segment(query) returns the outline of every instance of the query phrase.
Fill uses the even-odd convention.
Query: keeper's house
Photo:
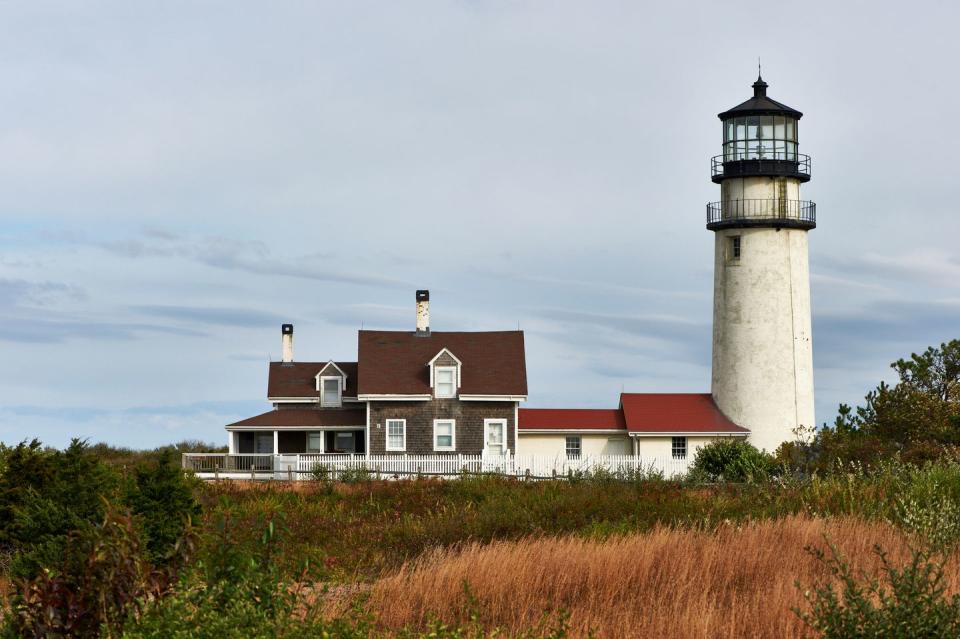
[[[456,454],[494,456],[526,454],[561,456],[628,455],[682,459],[692,454],[695,448],[718,437],[745,437],[749,432],[724,418],[708,394],[622,394],[619,408],[607,410],[559,409],[519,409],[528,396],[523,332],[432,332],[429,327],[429,291],[416,291],[416,331],[358,331],[358,361],[297,362],[293,356],[293,325],[282,325],[282,361],[269,363],[267,399],[274,406],[270,411],[226,426],[230,453],[245,454],[313,453],[317,454],[418,455]]]

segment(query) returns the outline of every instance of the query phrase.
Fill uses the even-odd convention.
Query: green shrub
[[[197,480],[188,477],[174,460],[172,451],[166,450],[161,452],[155,465],[140,463],[135,468],[126,490],[124,501],[140,522],[149,560],[154,563],[163,563],[173,550],[177,542],[185,533],[187,527],[195,523],[200,514],[200,508],[194,494]]]
[[[83,441],[74,439],[66,450],[41,450],[39,442],[23,443],[12,449],[8,457],[6,470],[0,478],[0,540],[7,542],[18,553],[11,570],[16,577],[29,578],[40,574],[43,567],[57,564],[62,557],[68,536],[72,531],[86,531],[103,521],[108,501],[115,498],[119,484],[119,476],[90,453]]]
[[[960,595],[947,596],[942,564],[926,550],[913,550],[911,560],[901,568],[893,566],[885,553],[878,546],[875,551],[881,559],[884,584],[877,580],[861,580],[832,545],[829,557],[820,549],[810,549],[815,558],[827,566],[834,580],[839,581],[839,593],[832,583],[820,584],[804,595],[810,607],[808,611],[794,610],[807,625],[825,639],[889,638],[906,639],[956,639],[960,634]]]
[[[172,579],[172,572],[154,570],[145,559],[139,535],[132,518],[108,512],[103,523],[72,533],[64,546],[61,561],[42,570],[37,576],[18,582],[4,629],[5,636],[25,638],[119,636],[126,620],[149,599],[155,599],[165,592]]]
[[[700,475],[711,481],[753,482],[766,480],[775,474],[776,466],[774,458],[767,453],[759,450],[747,441],[740,439],[727,439],[716,441],[698,449],[691,471],[694,476]]]

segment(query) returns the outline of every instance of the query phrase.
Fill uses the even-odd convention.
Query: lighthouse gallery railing
[[[729,221],[765,221],[790,220],[812,224],[816,224],[816,205],[813,201],[778,199],[741,199],[707,203],[707,224],[714,224]]]

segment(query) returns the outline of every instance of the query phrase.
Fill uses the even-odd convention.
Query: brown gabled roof
[[[358,394],[363,395],[422,395],[431,393],[428,363],[445,347],[462,362],[460,395],[527,395],[524,338],[522,331],[486,332],[433,332],[426,336],[420,336],[412,332],[386,331],[360,331],[358,339]]]
[[[557,430],[621,430],[626,434],[627,430],[622,411],[618,409],[526,409],[520,408],[519,413],[518,425],[520,431]]]
[[[299,427],[366,426],[366,409],[276,409],[259,415],[227,425],[227,428],[236,427],[252,427],[256,426],[269,427]]]
[[[737,425],[730,420],[719,410],[710,394],[668,393],[622,393],[620,403],[630,433],[715,433],[748,434],[749,430]]]
[[[317,398],[320,392],[316,390],[316,376],[329,362],[296,362],[290,363],[270,362],[268,381],[268,398]],[[357,391],[358,368],[356,362],[334,362],[347,376],[343,397],[356,397]]]

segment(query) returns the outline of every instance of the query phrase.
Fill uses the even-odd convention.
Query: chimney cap
[[[291,324],[282,324],[282,334],[292,334],[293,332],[293,325]]]
[[[430,297],[429,294],[429,290],[422,289],[416,291],[416,299],[419,303],[419,301],[429,301]]]

